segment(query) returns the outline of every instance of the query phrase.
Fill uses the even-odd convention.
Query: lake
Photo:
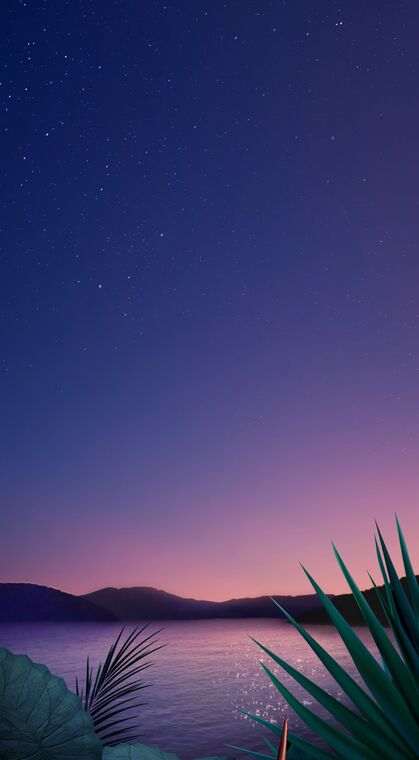
[[[336,696],[340,696],[340,691],[296,631],[287,622],[264,619],[192,621],[164,621],[164,630],[158,638],[168,646],[153,655],[153,666],[145,673],[152,686],[144,692],[147,704],[141,708],[142,743],[157,744],[187,760],[207,755],[218,754],[241,759],[247,756],[225,748],[228,743],[261,751],[266,750],[263,735],[275,740],[274,735],[240,714],[237,705],[281,726],[285,713],[289,714],[291,729],[307,736],[308,732],[287,706],[264,673],[258,659],[269,660],[247,636],[252,635]],[[27,653],[34,661],[45,663],[53,673],[64,678],[70,689],[74,689],[76,673],[83,678],[86,658],[89,654],[93,665],[98,664],[121,628],[120,624],[94,623],[28,623],[28,624],[0,624],[0,644],[16,653]],[[310,630],[327,650],[353,674],[353,665],[342,642],[332,627],[311,626]],[[291,688],[309,706],[312,698],[296,685]],[[363,640],[370,644],[367,631],[357,629]],[[283,672],[280,678],[289,686],[293,681]],[[281,670],[272,664],[271,668],[276,674]],[[127,624],[126,631],[135,626]]]

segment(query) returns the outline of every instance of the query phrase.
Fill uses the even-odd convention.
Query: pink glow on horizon
[[[361,588],[371,587],[367,572],[379,579],[373,540],[375,516],[401,572],[394,520],[395,505],[415,563],[419,555],[416,502],[419,491],[415,472],[404,471],[401,483],[343,483],[344,497],[340,493],[342,482],[330,482],[328,493],[315,498],[310,487],[304,501],[301,486],[289,494],[290,507],[285,520],[276,513],[272,492],[261,499],[265,506],[258,515],[251,509],[256,495],[248,494],[248,501],[230,509],[230,519],[224,523],[212,520],[213,508],[200,515],[168,516],[157,532],[142,525],[141,519],[115,525],[112,515],[102,515],[100,532],[89,534],[90,517],[88,509],[80,508],[77,515],[78,533],[73,532],[70,543],[62,543],[70,527],[63,517],[65,510],[60,510],[59,518],[51,515],[48,527],[54,540],[44,543],[44,526],[21,539],[25,545],[25,557],[20,559],[18,568],[10,560],[2,568],[2,580],[41,583],[80,595],[104,586],[153,586],[181,596],[213,600],[276,594],[307,594],[312,590],[300,566],[300,560],[329,594],[347,592],[347,587],[334,558],[330,542],[332,538]],[[340,510],[334,509],[340,501]]]

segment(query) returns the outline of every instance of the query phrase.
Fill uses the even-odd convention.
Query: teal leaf
[[[314,756],[312,754],[308,754],[294,745],[289,748],[287,755],[287,760],[313,760]]]
[[[238,746],[234,745],[227,745],[227,747],[240,752],[241,753],[248,755],[252,757],[258,758],[258,760],[277,760],[274,756],[252,750]]]
[[[103,751],[103,760],[180,760],[174,753],[166,752],[156,746],[148,746],[141,744],[130,744],[124,743],[112,747],[106,746]],[[225,757],[217,757],[214,756],[210,757],[202,758],[199,760],[229,760]]]
[[[388,723],[392,722],[417,756],[419,752],[419,733],[417,724],[401,694],[394,687],[393,683],[351,627],[305,568],[302,568],[323,604],[331,620],[341,637],[360,675],[387,717]]]
[[[288,736],[291,743],[291,747],[288,751],[287,760],[309,760],[322,760],[336,758],[335,754],[331,754],[318,746],[310,744],[309,742],[294,734],[289,732]],[[301,751],[299,756],[296,751]]]
[[[418,623],[415,615],[410,605],[409,601],[401,583],[381,533],[377,524],[377,530],[380,541],[383,554],[394,597],[394,601],[397,606],[399,613],[403,620],[410,637],[416,648],[419,649],[419,636]]]
[[[276,605],[288,620],[307,642],[326,668],[360,712],[363,717],[380,733],[387,738],[391,743],[396,745],[400,751],[409,753],[409,748],[398,733],[392,727],[385,715],[367,694],[331,656],[286,610],[273,600]],[[408,757],[414,757],[412,752]]]
[[[405,539],[397,517],[396,520],[398,532],[401,551],[406,575],[409,593],[410,593],[411,600],[417,619],[419,619],[419,587],[411,562]]]
[[[105,747],[103,751],[103,760],[180,760],[175,754],[166,752],[155,746],[150,747],[142,744],[130,744],[125,743],[110,747]]]
[[[397,683],[401,692],[405,695],[406,699],[414,705],[418,695],[412,679],[411,673],[406,665],[391,642],[386,632],[350,574],[338,551],[333,544],[334,554],[351,591],[353,596],[370,631],[386,666],[386,670],[390,673],[395,683]]]
[[[319,736],[328,743],[330,747],[338,752],[341,760],[377,760],[378,756],[373,752],[368,747],[351,736],[343,733],[310,710],[291,693],[262,662],[262,667],[273,683],[276,688],[301,719]]]
[[[0,647],[0,758],[10,760],[43,760],[47,758],[71,760],[99,760],[102,756],[102,744],[94,732],[92,719],[82,708],[78,697],[68,690],[64,680],[51,674],[45,665],[33,663],[26,655],[16,655]]]
[[[316,684],[290,665],[285,661],[266,647],[254,639],[255,643],[270,657],[278,664],[311,695],[343,726],[350,731],[353,737],[361,741],[368,747],[375,750],[383,760],[394,760],[394,755],[396,748],[389,743],[387,739],[373,729],[367,722],[363,720],[355,713]]]

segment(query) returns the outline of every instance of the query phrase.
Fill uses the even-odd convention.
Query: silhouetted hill
[[[2,583],[0,587],[0,622],[56,621],[114,621],[115,617],[111,612],[86,599],[51,588],[34,584],[24,583]]]
[[[349,623],[353,625],[365,625],[363,618],[351,593],[346,594],[333,596],[333,603]],[[306,624],[330,624],[330,620],[323,606],[302,612],[298,617],[299,622]],[[374,611],[378,618],[383,624],[386,622],[374,587],[363,591],[364,596]],[[406,590],[406,578],[402,578],[401,582]],[[380,586],[380,591],[383,592],[385,586]]]
[[[88,594],[83,597],[110,611],[120,620],[206,619],[223,618],[281,617],[281,613],[269,597],[262,597],[242,599],[234,599],[222,602],[205,601],[185,598],[150,587],[133,587],[129,588],[105,588]],[[275,596],[274,598],[293,615],[299,615],[304,611],[320,606],[316,596],[312,594],[303,596]]]
[[[282,617],[282,613],[272,601],[273,598],[292,615],[295,616],[301,614],[303,611],[310,610],[319,606],[319,601],[315,594],[294,596],[290,595],[272,595],[272,598],[268,597],[244,598],[233,599],[219,603],[220,617],[271,617],[273,618]]]

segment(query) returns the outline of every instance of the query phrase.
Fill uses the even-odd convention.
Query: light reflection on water
[[[239,758],[239,754],[226,749],[226,744],[234,744],[266,752],[263,736],[276,740],[271,733],[238,712],[240,707],[280,726],[285,714],[289,714],[291,730],[307,735],[308,731],[286,705],[260,666],[259,658],[309,707],[313,704],[312,698],[248,639],[251,635],[339,698],[341,692],[304,641],[292,627],[283,621],[246,619],[242,620],[190,621],[167,621],[154,627],[165,627],[160,639],[168,645],[153,656],[153,665],[146,674],[154,686],[144,692],[147,703],[141,710],[142,740],[145,744],[157,744],[187,760],[204,755],[221,754]],[[45,663],[52,672],[63,677],[70,688],[74,689],[75,675],[83,676],[87,654],[94,666],[101,660],[120,629],[120,624],[94,623],[0,624],[0,644],[15,652],[28,654],[34,661]],[[325,648],[354,675],[354,668],[344,645],[332,627],[316,626],[309,629]],[[358,628],[359,635],[371,646],[367,631]],[[133,624],[128,624],[125,630],[131,630]]]

